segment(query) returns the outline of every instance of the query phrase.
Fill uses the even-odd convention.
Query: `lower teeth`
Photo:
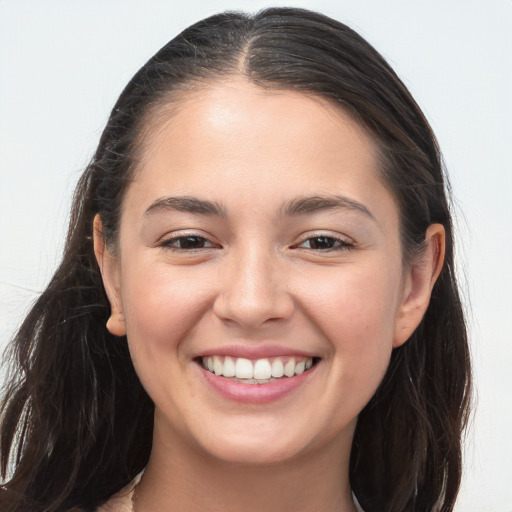
[[[238,382],[246,384],[264,384],[273,382],[281,379],[285,377],[278,378],[262,379],[259,380],[257,379],[242,379],[234,377],[230,378],[226,377],[224,377],[232,381]]]

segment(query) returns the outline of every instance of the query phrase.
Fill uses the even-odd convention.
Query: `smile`
[[[214,355],[201,358],[201,363],[204,369],[218,376],[224,377],[236,382],[240,382],[246,384],[267,384],[275,381],[300,375],[310,369],[315,363],[317,358],[307,357],[280,357],[262,358],[255,360],[240,357],[222,356]]]

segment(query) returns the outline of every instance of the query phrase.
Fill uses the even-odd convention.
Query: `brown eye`
[[[306,248],[318,251],[339,250],[352,247],[351,244],[343,240],[334,237],[326,236],[318,236],[309,238],[297,246],[301,248]]]
[[[192,235],[186,235],[172,238],[163,242],[161,246],[179,250],[195,250],[214,247],[214,245],[205,238],[200,236]]]

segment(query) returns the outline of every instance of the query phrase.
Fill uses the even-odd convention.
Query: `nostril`
[[[284,294],[277,293],[260,297],[254,294],[252,296],[239,294],[232,294],[228,296],[219,297],[214,305],[213,310],[217,317],[229,324],[235,324],[242,327],[249,328],[257,328],[264,325],[273,324],[288,319],[292,316],[294,309],[292,299]]]

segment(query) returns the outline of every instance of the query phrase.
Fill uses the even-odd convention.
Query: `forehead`
[[[155,111],[148,122],[144,142],[141,146],[138,169],[129,193],[144,189],[147,195],[197,195],[199,186],[201,194],[212,196],[230,193],[250,199],[256,194],[284,202],[292,195],[301,196],[315,194],[323,195],[336,192],[362,202],[371,194],[386,192],[377,169],[377,148],[370,134],[343,109],[329,100],[310,94],[286,90],[268,90],[252,84],[241,77],[194,90]]]
[[[270,127],[278,125],[282,131],[282,137],[296,135],[305,130],[321,130],[325,138],[329,130],[333,134],[337,131],[348,143],[363,142],[366,146],[366,151],[370,150],[374,157],[374,150],[373,136],[344,108],[333,100],[322,97],[315,93],[282,89],[267,89],[252,83],[243,77],[234,77],[202,86],[194,85],[189,91],[173,95],[167,103],[164,101],[153,109],[147,117],[142,144],[143,149],[150,150],[160,144],[167,131],[179,124],[179,129],[186,137],[191,130],[196,135],[199,130],[210,131],[212,136],[211,142],[218,144],[214,137],[225,135],[245,135],[248,127],[255,138],[259,136]],[[349,137],[349,130],[354,137]]]

